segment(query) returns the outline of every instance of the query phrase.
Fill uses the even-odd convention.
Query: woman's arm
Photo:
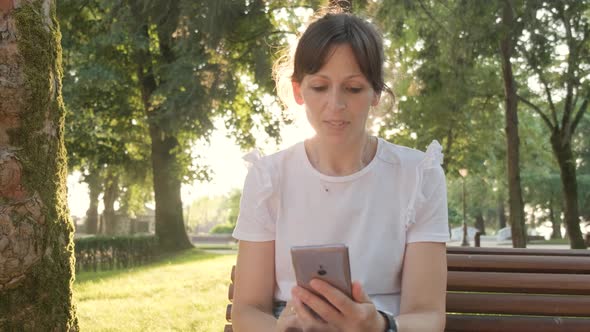
[[[234,285],[234,296],[232,308],[232,318],[233,330],[237,332],[246,331],[275,331],[277,321],[272,314],[273,299],[275,283],[275,272],[274,255],[275,241],[258,242],[240,241],[239,246]]]
[[[423,331],[443,331],[445,326],[445,317],[447,274],[446,251],[445,243],[425,242],[409,243],[406,248],[402,272],[401,301],[400,314],[396,318],[400,332]]]

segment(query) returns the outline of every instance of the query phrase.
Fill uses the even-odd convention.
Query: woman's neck
[[[313,167],[321,173],[330,176],[344,176],[356,173],[368,165],[374,157],[377,149],[377,138],[369,135],[364,135],[363,139],[359,140],[356,144],[336,145],[323,141],[316,136],[310,139],[305,142],[305,149],[309,160]]]

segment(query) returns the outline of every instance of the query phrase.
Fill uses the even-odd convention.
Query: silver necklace
[[[351,174],[358,172],[367,166],[371,162],[370,157],[371,153],[371,140],[376,137],[371,136],[367,136],[367,140],[363,146],[363,149],[361,153],[360,163],[360,167]],[[313,153],[312,164],[314,168],[320,171],[320,162],[319,153],[317,153],[317,150],[313,149]],[[329,191],[326,187],[326,192]]]

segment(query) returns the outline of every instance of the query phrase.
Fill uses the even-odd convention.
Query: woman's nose
[[[339,91],[338,89],[334,89],[330,95],[330,108],[334,110],[342,110],[346,108],[346,100],[343,92]]]

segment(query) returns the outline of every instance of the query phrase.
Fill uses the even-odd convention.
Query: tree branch
[[[566,45],[568,46],[569,54],[567,58],[567,70],[565,74],[566,94],[564,105],[564,109],[562,117],[562,127],[567,132],[567,128],[570,128],[569,124],[572,112],[573,112],[576,104],[572,104],[573,95],[573,91],[575,84],[575,78],[574,71],[577,66],[578,51],[575,47],[575,40],[572,33],[572,28],[567,16],[562,5],[557,7],[559,19],[561,20],[564,26],[566,34]]]
[[[551,91],[541,69],[537,66],[532,66],[533,62],[530,53],[523,47],[525,46],[520,45],[519,48],[521,52],[527,60],[529,65],[537,75],[544,88],[549,104],[552,115],[553,121],[554,119],[555,124],[558,124],[557,113],[555,105],[552,98]]]
[[[547,115],[543,113],[543,111],[536,105],[532,103],[520,95],[517,95],[518,99],[527,105],[537,113],[541,116],[544,121],[549,128],[549,129],[554,130],[557,126],[558,128],[558,124],[557,121],[555,125],[553,125]]]
[[[423,0],[418,0],[419,4],[422,9],[432,22],[433,22],[438,26],[445,31],[446,34],[451,35],[449,31],[448,31],[446,27],[436,20],[436,19],[430,12],[426,7],[423,2]]]
[[[263,36],[269,36],[278,34],[291,35],[295,35],[296,33],[292,31],[281,30],[277,30],[269,32],[265,30],[260,30],[262,31],[255,32],[251,35],[250,36],[238,39],[234,38],[230,36],[227,37],[227,40],[233,43],[248,42],[262,37]]]
[[[590,97],[590,93],[588,93],[585,98],[577,113],[576,113],[571,125],[571,133],[574,133],[577,127],[588,107],[588,105]]]

